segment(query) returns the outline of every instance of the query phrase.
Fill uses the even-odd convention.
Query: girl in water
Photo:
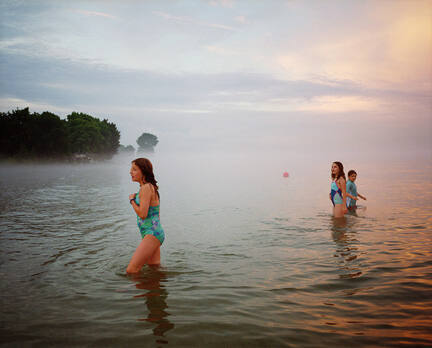
[[[334,206],[333,210],[333,214],[335,218],[339,218],[344,216],[344,215],[348,210],[346,206],[346,181],[343,166],[341,162],[333,162],[331,169],[331,176],[332,180],[331,187],[331,191],[329,196]]]
[[[139,158],[132,161],[130,172],[132,181],[140,183],[140,189],[138,193],[129,195],[130,204],[137,215],[137,222],[140,233],[143,238],[132,257],[126,271],[128,273],[138,273],[145,264],[153,265],[160,264],[160,248],[165,238],[163,230],[160,223],[159,214],[159,210],[160,204],[157,181],[155,179],[151,162],[145,158]]]

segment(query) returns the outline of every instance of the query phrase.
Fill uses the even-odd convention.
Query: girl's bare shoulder
[[[153,186],[149,183],[144,183],[146,184],[141,185],[140,189],[140,193],[145,194],[151,193],[153,192],[152,187]]]
[[[343,177],[339,177],[337,180],[338,183],[341,184],[345,184],[346,182],[346,181]]]

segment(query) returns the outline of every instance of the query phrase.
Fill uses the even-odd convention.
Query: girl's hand
[[[129,200],[135,199],[136,194],[130,194],[129,196]]]
[[[343,212],[345,215],[348,211],[348,209],[345,204],[343,208]]]

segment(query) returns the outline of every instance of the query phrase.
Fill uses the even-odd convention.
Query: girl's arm
[[[339,182],[340,188],[342,192],[342,196],[343,202],[344,212],[348,211],[347,210],[346,201],[346,194],[347,196],[346,189],[346,180],[341,177],[339,180]]]
[[[140,201],[140,205],[137,205],[135,201],[131,201],[131,204],[133,208],[136,213],[141,219],[145,219],[147,216],[151,198],[152,194],[151,187],[150,189],[150,184],[145,184],[140,188],[139,195]]]

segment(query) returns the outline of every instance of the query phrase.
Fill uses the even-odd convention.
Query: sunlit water
[[[432,255],[432,169],[429,163],[349,163],[358,170],[357,190],[368,198],[356,215],[348,215],[344,221],[335,221],[331,215],[331,204],[328,197],[330,160],[319,162],[235,155],[152,155],[161,194],[161,219],[166,235],[160,268],[144,268],[140,275],[125,276],[125,268],[140,239],[134,213],[129,204],[128,194],[138,190],[128,177],[130,158],[119,158],[106,163],[82,165],[0,165],[0,255],[1,343],[11,346],[85,346],[152,347],[161,346],[184,347],[264,347],[371,346],[432,345],[431,325]],[[290,171],[290,178],[281,177],[284,170]]]

